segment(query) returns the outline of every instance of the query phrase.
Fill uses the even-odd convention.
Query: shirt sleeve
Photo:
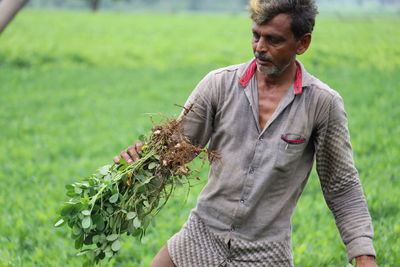
[[[192,144],[204,147],[208,142],[213,131],[213,123],[216,111],[217,99],[215,84],[213,86],[213,74],[209,73],[204,79],[200,81],[189,97],[185,104],[185,109],[190,111],[185,114],[182,122],[184,134]],[[185,112],[183,110],[181,117]]]
[[[334,95],[330,102],[329,107],[326,111],[324,118],[318,127],[316,141],[316,159],[317,171],[319,176],[324,197],[328,206],[333,214],[342,239],[346,246],[349,261],[356,257],[363,255],[376,255],[372,242],[373,234],[373,228],[370,216],[360,182],[357,171],[354,164],[346,114],[344,108],[343,102],[340,96]]]

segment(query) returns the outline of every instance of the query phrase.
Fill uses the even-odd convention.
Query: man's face
[[[295,37],[291,30],[291,22],[292,20],[290,16],[286,14],[278,14],[269,21],[261,25],[254,23],[252,28],[253,36],[252,45],[254,54],[256,58],[257,70],[266,75],[278,75],[285,71],[292,62],[294,62],[296,54],[300,54],[298,50],[300,43]]]

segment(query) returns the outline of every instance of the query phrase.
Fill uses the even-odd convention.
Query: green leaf
[[[138,140],[139,140],[143,143],[147,142],[146,141],[146,136],[142,134],[143,135],[139,135]]]
[[[93,224],[97,225],[96,226],[96,229],[100,231],[104,230],[105,224],[103,218],[100,214],[97,214],[92,216],[92,220]]]
[[[106,237],[108,238],[105,238],[109,241],[112,241],[116,240],[119,236],[118,234],[112,234]]]
[[[76,192],[74,193],[81,194],[83,190],[79,187],[75,187],[74,191]]]
[[[139,218],[137,217],[133,220],[133,224],[135,228],[139,228],[141,226],[141,222]]]
[[[66,194],[67,196],[72,197],[80,195],[74,192],[76,191],[73,190],[68,190]]]
[[[64,187],[68,190],[74,190],[74,186],[70,184],[68,184]]]
[[[117,240],[113,242],[111,246],[111,249],[116,252],[121,248],[121,244],[119,240]]]
[[[106,242],[106,237],[104,233],[103,232],[100,236],[100,242]]]
[[[82,228],[85,229],[89,228],[90,227],[92,223],[91,221],[91,217],[87,216],[88,217],[84,217],[84,219],[82,221]]]
[[[127,219],[130,220],[137,216],[136,212],[129,212],[127,215]]]
[[[112,177],[111,174],[106,174],[108,175],[104,175],[104,181],[106,182],[110,182]]]
[[[65,217],[69,216],[73,216],[79,208],[79,204],[78,203],[66,202],[62,207],[60,212],[61,216]]]
[[[133,224],[133,221],[130,221],[128,225],[128,230],[129,234],[134,235],[134,234],[136,231],[136,229]]]
[[[105,253],[103,251],[99,251],[99,253],[97,257],[101,260],[105,258]]]
[[[113,217],[112,216],[109,220],[109,227],[108,225],[109,228],[113,228],[115,223],[115,218]]]
[[[113,212],[113,208],[110,206],[108,207],[107,207],[106,211],[110,214],[114,213]]]
[[[149,175],[151,176],[146,176],[145,180],[141,183],[143,184],[147,184],[151,182],[151,181],[155,179],[152,179],[155,177],[153,176]]]
[[[120,163],[119,168],[120,168],[129,164],[127,162],[126,160],[121,158],[120,161],[119,165]]]
[[[65,223],[64,219],[61,219],[57,221],[54,225],[54,227],[59,227],[65,224]]]
[[[83,197],[85,198],[81,198],[80,200],[82,203],[83,204],[89,204],[90,199],[87,197]]]
[[[88,250],[86,254],[87,258],[91,260],[89,261],[93,261],[95,257],[95,254],[93,250]]]
[[[92,213],[91,212],[90,210],[84,210],[80,212],[83,213],[81,214],[88,216]]]
[[[86,253],[91,249],[87,249],[83,250],[76,254],[76,256],[79,256],[77,257],[81,256],[86,255]]]
[[[110,258],[112,257],[114,253],[112,251],[108,251],[106,252],[105,253],[105,257]]]
[[[98,235],[94,235],[92,238],[92,242],[95,244],[100,242],[100,236]]]
[[[109,173],[109,169],[111,168],[111,165],[106,165],[102,167],[97,170],[100,175],[105,175]]]
[[[147,208],[150,207],[150,203],[149,205],[148,201],[144,201],[143,203]]]
[[[96,229],[99,231],[103,231],[105,227],[105,224],[103,220],[99,221],[96,223]]]
[[[117,193],[113,195],[109,198],[109,202],[111,203],[114,203],[118,201],[119,194]]]
[[[144,176],[152,176],[152,173],[148,171],[144,170],[143,173]]]
[[[93,244],[92,236],[93,237],[92,235],[90,235],[86,236],[86,238],[84,239],[84,243],[85,245],[89,245]]]
[[[148,217],[150,216],[146,216],[144,219],[142,225],[143,223],[143,228],[146,229],[149,225],[152,219],[150,218]]]
[[[137,229],[136,229],[134,233],[132,235],[137,237],[141,236],[142,232],[142,230],[143,229],[139,228]]]
[[[80,235],[82,231],[78,224],[74,224],[73,228],[72,226],[72,231],[75,236],[79,236]]]
[[[84,239],[84,235],[82,234],[79,238],[75,240],[75,249],[77,249],[77,250],[82,248]]]
[[[152,162],[148,165],[148,169],[150,170],[155,168],[158,164],[154,162]]]
[[[65,204],[62,208],[60,213],[61,213],[62,216],[69,216],[71,213],[74,207],[72,206],[74,205],[69,204]]]

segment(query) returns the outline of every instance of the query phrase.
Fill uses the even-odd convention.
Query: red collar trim
[[[247,85],[255,73],[257,68],[256,62],[257,61],[253,60],[247,69],[245,73],[240,80],[240,85],[244,86],[243,87],[247,86]]]
[[[253,60],[240,80],[240,85],[244,87],[248,84],[255,73],[257,68],[256,62],[257,61]],[[296,66],[297,66],[295,77],[294,86],[294,94],[297,95],[302,93],[302,72],[300,64],[297,60],[296,62]]]
[[[294,94],[297,95],[301,94],[302,92],[302,72],[300,64],[297,60],[296,62],[296,66],[297,66],[295,77],[294,86]]]

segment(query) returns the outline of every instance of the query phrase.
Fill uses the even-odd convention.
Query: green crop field
[[[250,42],[250,20],[244,15],[215,15],[110,13],[102,12],[95,14],[84,12],[23,10],[0,38],[0,266],[79,266],[83,259],[75,256],[75,249],[67,227],[55,229],[53,225],[59,208],[66,199],[64,186],[90,174],[99,167],[111,162],[113,157],[136,140],[137,136],[147,131],[151,125],[148,113],[163,113],[174,117],[181,111],[173,104],[182,104],[197,82],[208,72],[217,68],[246,61],[252,57]],[[400,266],[400,214],[399,205],[400,175],[400,88],[399,84],[400,62],[400,21],[398,17],[383,15],[379,17],[318,17],[310,51],[299,58],[309,71],[340,92],[344,99],[348,115],[355,160],[373,219],[375,231],[375,245],[380,266]],[[347,266],[346,253],[331,214],[324,201],[317,176],[313,173],[293,217],[293,252],[296,266]],[[134,238],[125,238],[120,255],[102,266],[148,266],[153,256],[169,237],[180,229],[207,179],[207,168],[202,168],[201,173],[202,181],[192,187],[187,200],[185,188],[180,189],[158,217],[141,244]]]

